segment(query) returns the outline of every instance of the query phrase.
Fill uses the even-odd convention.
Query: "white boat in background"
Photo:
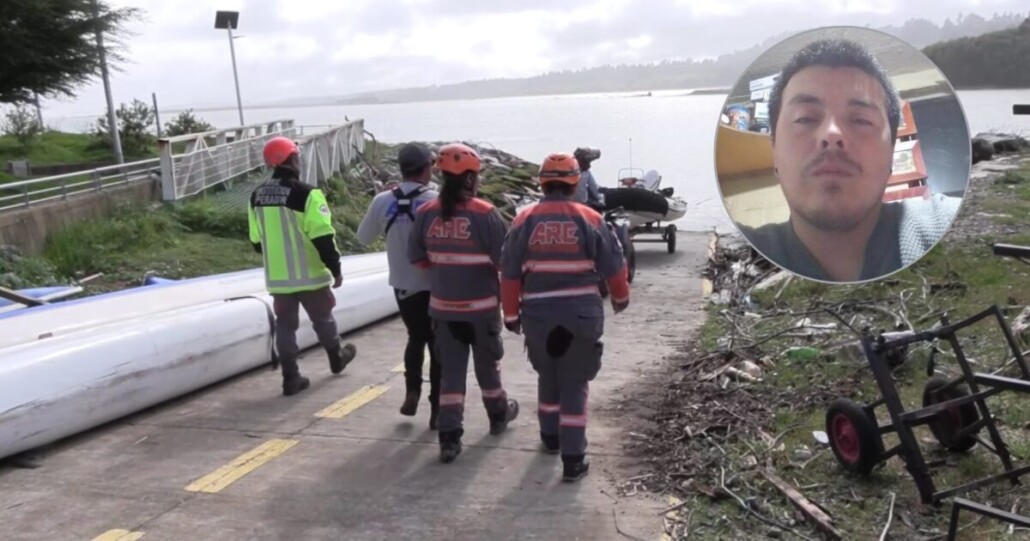
[[[266,292],[262,270],[247,271],[166,283],[67,302],[28,308],[2,315],[0,343],[0,458],[51,443],[271,362],[273,347],[270,314],[272,299]],[[344,283],[333,291],[338,302],[334,311],[341,335],[397,313],[384,253],[343,257]],[[301,348],[313,347],[319,342],[303,309],[297,337]]]

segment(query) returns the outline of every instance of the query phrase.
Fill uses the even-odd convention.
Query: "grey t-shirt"
[[[413,221],[405,212],[398,213],[397,199],[391,191],[385,191],[376,195],[369,207],[358,228],[356,236],[363,245],[368,245],[381,235],[386,234],[387,252],[389,268],[389,284],[396,289],[409,293],[430,290],[429,273],[411,264],[407,256],[408,237],[412,229]],[[419,206],[437,198],[438,192],[426,186],[424,191],[413,200],[411,206],[411,214],[415,214]],[[423,185],[417,182],[405,181],[398,185],[402,193],[409,194]],[[397,217],[387,233],[386,227],[390,219],[395,213]]]
[[[918,260],[942,238],[956,215],[962,199],[938,194],[928,199],[909,199],[884,204],[878,221],[867,244],[863,268],[858,280],[863,281],[885,276],[901,269]],[[774,264],[801,276],[830,282],[834,281],[797,236],[789,222],[770,224],[755,228],[741,226],[741,231],[753,246]]]

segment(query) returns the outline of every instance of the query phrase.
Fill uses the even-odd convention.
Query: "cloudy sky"
[[[134,34],[126,39],[128,61],[112,77],[115,103],[140,98],[148,102],[155,91],[162,109],[191,106],[236,105],[227,32],[214,29],[215,10],[238,10],[241,14],[235,45],[244,105],[307,96],[345,95],[362,91],[448,83],[487,78],[531,76],[549,71],[612,64],[709,57],[742,49],[782,32],[838,24],[882,26],[921,16],[938,23],[963,13],[991,17],[994,13],[1027,12],[1026,0],[737,0],[730,2],[699,0],[293,0],[289,2],[270,0],[107,0],[112,6],[133,6],[143,9],[143,20],[130,26]],[[105,108],[103,88],[99,82],[82,88],[78,98],[44,101],[45,115],[100,114]]]

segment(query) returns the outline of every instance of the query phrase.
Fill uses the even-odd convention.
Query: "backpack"
[[[420,186],[406,194],[401,191],[400,187],[395,187],[391,192],[396,200],[396,211],[390,216],[383,234],[387,234],[397,218],[401,213],[405,213],[413,222],[415,219],[413,208],[414,199],[426,191],[426,186]]]

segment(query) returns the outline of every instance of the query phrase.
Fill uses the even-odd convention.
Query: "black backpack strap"
[[[388,233],[397,218],[402,212],[408,215],[413,222],[415,218],[412,210],[414,199],[420,195],[426,190],[425,186],[420,186],[408,193],[403,193],[399,187],[395,187],[391,192],[397,201],[397,212],[391,216],[387,223],[384,233]]]

